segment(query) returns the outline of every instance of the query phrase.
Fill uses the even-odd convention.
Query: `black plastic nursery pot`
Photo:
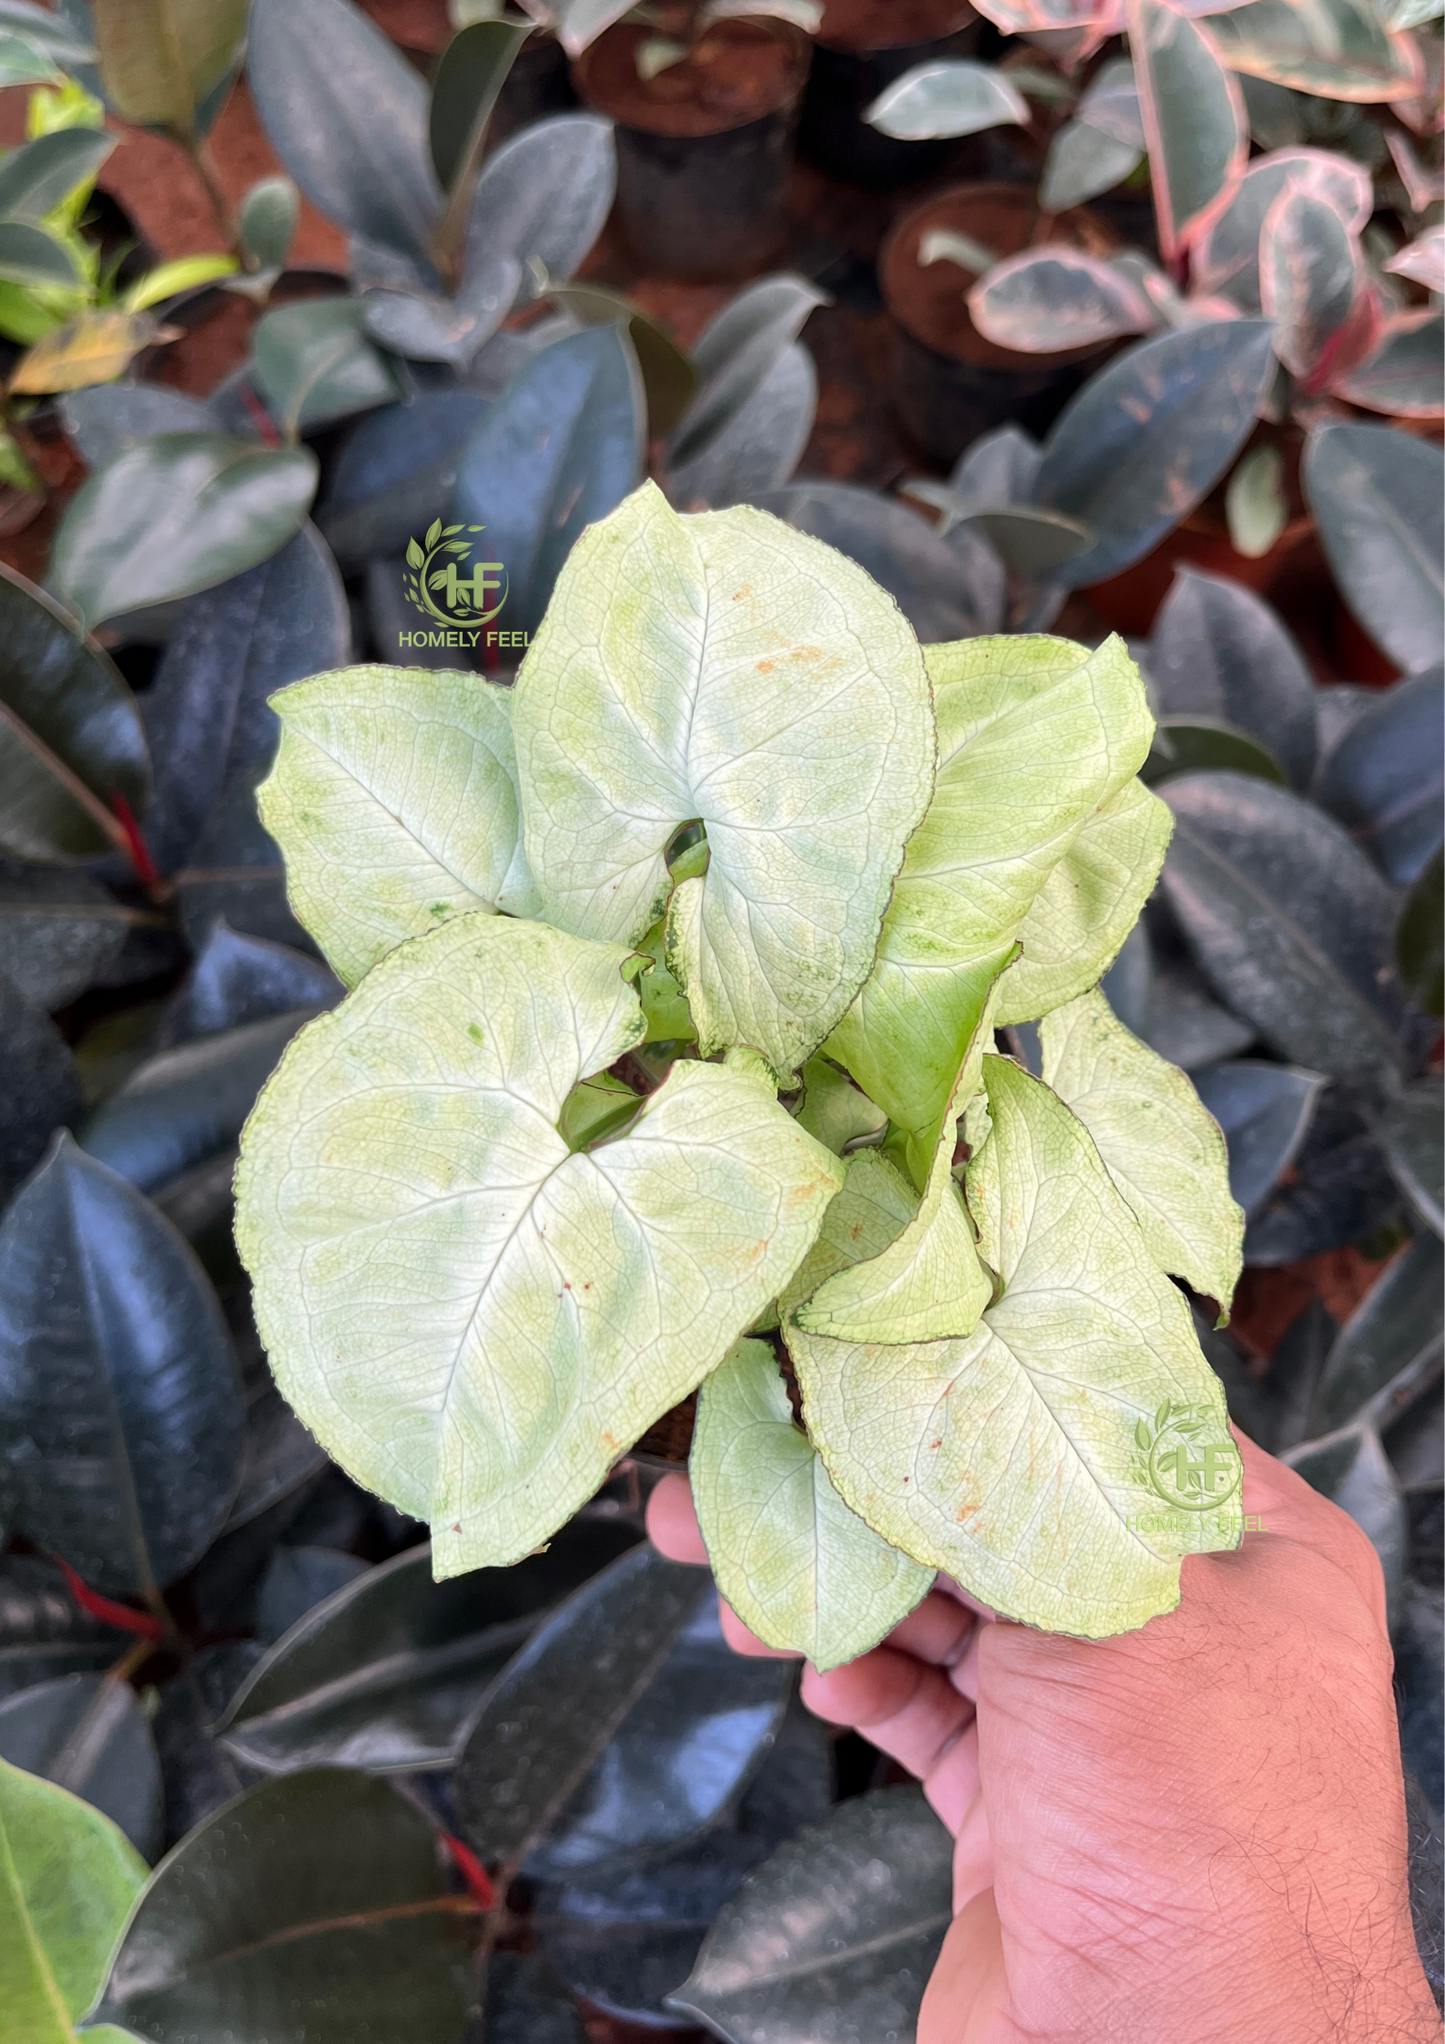
[[[871,189],[894,189],[937,174],[957,159],[960,144],[954,139],[908,142],[886,136],[865,121],[864,112],[893,80],[920,63],[970,55],[977,44],[982,23],[965,0],[827,0],[800,115],[797,147],[806,158],[831,177]]]
[[[616,215],[631,249],[644,266],[694,283],[752,276],[775,256],[784,237],[786,188],[800,99],[810,58],[809,39],[790,24],[755,17],[721,22],[707,32],[691,56],[646,80],[637,70],[637,51],[650,31],[629,22],[608,30],[574,65],[574,77],[584,102],[614,119],[618,169]]]
[[[553,36],[535,32],[521,47],[502,86],[488,129],[488,149],[493,149],[519,131],[542,119],[576,110],[578,101],[567,56]]]
[[[1045,433],[1072,394],[1109,350],[1094,346],[1044,354],[1020,353],[994,345],[975,329],[965,302],[974,274],[949,261],[919,262],[921,244],[930,229],[945,229],[970,237],[1000,258],[1019,252],[1035,239],[1040,217],[1035,195],[1026,187],[1000,183],[951,186],[907,212],[895,225],[881,251],[878,268],[880,288],[893,322],[893,403],[900,422],[919,450],[941,466],[950,466],[978,436],[1013,421],[1036,437]],[[1080,208],[1050,222],[1049,236],[1100,253],[1109,246],[1109,236]]]

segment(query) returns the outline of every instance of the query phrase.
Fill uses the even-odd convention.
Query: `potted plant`
[[[942,170],[957,148],[948,141],[907,141],[888,136],[865,120],[865,113],[896,78],[923,62],[972,54],[982,24],[967,0],[825,0],[799,123],[800,152],[835,179],[886,189],[916,181]]]

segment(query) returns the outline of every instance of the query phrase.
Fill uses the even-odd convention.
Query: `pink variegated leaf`
[[[1437,225],[1428,229],[1383,265],[1385,271],[1406,277],[1437,293],[1445,293],[1445,226]]]
[[[1102,31],[1096,39],[1119,32],[1122,21],[1122,0],[981,0],[976,10],[1005,34],[1036,35],[1089,29]]]
[[[1410,210],[1420,214],[1429,205],[1445,199],[1445,169],[1432,169],[1422,164],[1405,136],[1392,129],[1386,133],[1386,141],[1397,172],[1405,189]]]
[[[1053,353],[1096,344],[1128,334],[1150,333],[1160,322],[1153,305],[1132,279],[1107,263],[1069,247],[1049,245],[1023,252],[993,267],[968,293],[969,312],[978,331],[997,345],[1022,353]]]
[[[1328,388],[1333,395],[1363,408],[1405,418],[1437,419],[1445,415],[1445,322],[1439,309],[1419,308],[1393,315],[1381,323],[1375,346],[1366,358],[1353,368],[1332,377]]]
[[[1332,205],[1306,186],[1283,189],[1271,205],[1261,231],[1259,269],[1262,308],[1275,325],[1274,349],[1280,361],[1298,378],[1309,380],[1330,341],[1344,327],[1362,293],[1366,274],[1358,241]]]
[[[1240,87],[1221,60],[1212,32],[1184,14],[1171,0],[1128,0],[1126,15],[1140,109],[1149,158],[1161,254],[1171,263],[1227,204],[1243,173],[1248,147],[1248,126]]]
[[[1411,36],[1388,34],[1371,0],[1253,0],[1215,17],[1214,32],[1224,61],[1232,70],[1319,97],[1355,103],[1384,103],[1421,90],[1422,62]]]
[[[1191,247],[1191,276],[1195,289],[1226,296],[1247,313],[1260,307],[1259,254],[1261,231],[1270,207],[1285,190],[1306,189],[1335,208],[1348,231],[1359,233],[1370,217],[1374,201],[1369,171],[1347,157],[1318,149],[1302,147],[1275,151],[1251,163],[1220,213],[1197,238]]]

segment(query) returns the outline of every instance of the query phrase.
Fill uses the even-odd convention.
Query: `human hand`
[[[817,1716],[856,1728],[914,1773],[955,1839],[954,1918],[922,2007],[917,2044],[1156,2044],[1185,2032],[1215,2044],[1421,2044],[1440,2035],[1438,2015],[1416,1952],[1408,1900],[1405,1815],[1381,1571],[1370,1542],[1340,1510],[1242,1436],[1248,1531],[1238,1551],[1185,1558],[1180,1607],[1135,1631],[1097,1642],[1044,1633],[982,1613],[944,1579],[879,1648],[826,1676],[805,1668],[801,1695]],[[675,1560],[706,1560],[685,1478],[666,1477],[651,1496],[647,1527],[656,1547]],[[738,1652],[772,1653],[726,1610],[723,1629]]]

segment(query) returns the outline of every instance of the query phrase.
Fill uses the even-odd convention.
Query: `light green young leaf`
[[[354,984],[387,951],[456,914],[479,911],[535,916],[538,902],[523,855],[508,691],[473,674],[367,665],[327,672],[285,689],[272,699],[283,730],[274,768],[257,793],[263,821],[285,855],[289,898],[296,914],[345,983]]]
[[[1226,1314],[1241,1270],[1244,1214],[1230,1196],[1226,1144],[1218,1124],[1205,1108],[1187,1075],[1133,1036],[1115,1016],[1103,994],[1095,990],[1046,1016],[1040,1026],[1043,1078],[1087,1127],[1110,1175],[1136,1217],[1149,1252],[1162,1272],[1184,1278],[1195,1290],[1217,1300]]]
[[[981,1089],[983,1053],[992,1040],[997,980],[968,1045],[932,1155],[924,1155],[918,1175],[926,1179],[922,1202],[902,1233],[875,1258],[858,1262],[825,1281],[797,1313],[800,1326],[840,1341],[892,1344],[969,1336],[994,1293],[993,1277],[980,1262],[974,1229],[951,1174],[957,1120]]]
[[[771,1646],[801,1652],[822,1671],[866,1653],[918,1604],[931,1585],[934,1574],[889,1545],[844,1504],[806,1435],[794,1424],[788,1394],[771,1348],[762,1341],[742,1340],[702,1387],[688,1471],[698,1518],[720,1592],[745,1624]]]
[[[903,845],[927,806],[935,744],[927,676],[918,646],[895,603],[847,557],[751,507],[683,517],[648,483],[584,534],[569,557],[517,681],[513,718],[529,860],[548,920],[578,935],[635,944],[671,899],[666,958],[689,1000],[703,1053],[741,1041],[758,1047],[782,1075],[811,1053],[837,1021],[867,974]],[[698,819],[707,828],[707,873],[673,888],[664,853],[677,826]]]
[[[856,1263],[880,1256],[912,1220],[920,1203],[917,1194],[891,1162],[876,1149],[868,1148],[846,1159],[846,1182],[828,1207],[815,1240],[777,1301],[779,1318],[783,1321],[835,1274]]]
[[[886,1127],[888,1116],[862,1093],[838,1068],[822,1057],[810,1059],[801,1073],[805,1093],[796,1114],[800,1125],[835,1154],[842,1155],[848,1143],[864,1138],[880,1138]]]
[[[118,1936],[148,1875],[144,1862],[112,1821],[68,1791],[0,1760],[0,1996],[7,2036],[28,2044],[73,2044],[75,2023],[96,1998]]]
[[[1172,831],[1172,818],[1165,804],[1139,781],[1131,779],[1089,819],[1042,886],[1018,932],[1023,953],[1004,980],[997,1017],[1000,1026],[1035,1019],[1095,986],[1118,953],[1158,879]]]
[[[1060,638],[1014,636],[974,639],[926,649],[939,721],[940,762],[932,805],[912,838],[887,912],[873,973],[826,1047],[902,1129],[920,1132],[921,1152],[929,1157],[987,993],[1048,877],[1096,811],[1123,790],[1148,753],[1153,727],[1139,673],[1116,637],[1093,653]],[[1042,933],[1025,939],[1025,959],[1050,956]]]
[[[1239,1538],[1238,1459],[1229,1442],[1222,1389],[1201,1355],[1184,1298],[1154,1265],[1133,1215],[1105,1171],[1088,1133],[1055,1095],[1008,1060],[989,1057],[984,1070],[993,1130],[969,1168],[968,1193],[985,1257],[1001,1274],[1005,1289],[969,1339],[888,1347],[834,1342],[784,1322],[812,1438],[845,1501],[879,1533],[926,1565],[942,1568],[989,1607],[1042,1628],[1097,1638],[1135,1627],[1178,1603],[1180,1555],[1236,1546]],[[1215,1502],[1198,1511],[1179,1506],[1154,1487],[1134,1430],[1157,1429],[1164,1402],[1200,1421]]]
[[[459,918],[386,956],[340,1006],[299,1033],[244,1131],[237,1175],[237,1238],[256,1287],[257,1316],[279,1385],[298,1415],[353,1477],[432,1525],[437,1577],[510,1562],[535,1549],[596,1490],[611,1465],[653,1421],[695,1387],[794,1274],[844,1173],[841,1164],[795,1124],[756,1075],[692,1061],[678,1064],[617,1141],[573,1154],[556,1128],[571,1089],[640,1042],[645,1025],[636,993],[622,978],[626,947],[585,942],[538,924],[476,914]]]

